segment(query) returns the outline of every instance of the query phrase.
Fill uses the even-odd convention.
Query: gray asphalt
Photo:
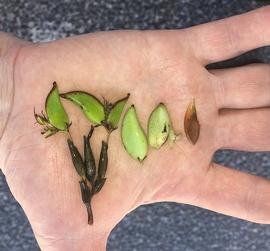
[[[249,10],[257,8],[270,1],[222,0],[147,0],[143,1],[135,0],[84,1],[80,0],[39,1],[31,0],[0,0],[0,30],[10,32],[22,38],[32,41],[47,41],[78,34],[101,30],[126,29],[144,29],[183,28],[245,12]],[[159,203],[138,208],[122,220],[112,232],[109,239],[107,250],[112,251],[141,251],[212,251],[216,250],[223,251],[270,251],[270,226],[252,223],[191,206],[172,203]],[[14,199],[7,186],[4,176],[0,174],[0,251],[31,251],[39,250],[28,221],[21,207]],[[217,162],[247,172],[270,178],[270,153],[250,153],[237,151],[223,150],[216,153],[213,159]],[[270,48],[266,47],[252,51],[238,58],[217,64],[211,67],[228,67],[253,62],[270,62]]]

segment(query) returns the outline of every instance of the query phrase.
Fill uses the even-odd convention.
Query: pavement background
[[[270,1],[222,0],[134,0],[110,0],[106,1],[64,0],[53,1],[33,0],[0,0],[0,30],[10,32],[22,38],[32,41],[47,41],[74,35],[100,30],[182,28],[242,13],[269,3]],[[262,225],[252,223],[191,206],[171,203],[160,203],[140,207],[124,218],[112,232],[108,241],[107,250],[112,251],[168,251],[233,251],[252,251],[270,251],[270,225]],[[34,251],[39,250],[28,221],[23,211],[11,194],[5,180],[4,176],[0,173],[0,251]],[[270,178],[270,153],[250,153],[237,151],[223,150],[216,153],[213,159],[217,162],[244,171]],[[216,64],[216,67],[231,66],[254,62],[270,62],[270,47],[255,50],[235,59]]]

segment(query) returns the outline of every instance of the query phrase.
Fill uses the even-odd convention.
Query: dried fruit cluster
[[[111,133],[116,130],[122,113],[130,94],[114,103],[109,102],[103,98],[103,103],[93,95],[89,93],[81,91],[76,91],[60,94],[56,82],[54,81],[53,86],[46,99],[45,106],[46,116],[42,111],[40,115],[33,112],[37,123],[43,126],[42,134],[47,138],[59,132],[65,132],[68,136],[67,143],[75,169],[80,177],[79,185],[80,185],[82,200],[86,207],[88,215],[88,223],[93,225],[93,215],[91,207],[91,200],[93,196],[101,190],[106,180],[106,174],[108,163],[108,140]],[[168,139],[174,142],[181,134],[175,133],[172,124],[167,108],[162,102],[152,112],[149,117],[148,123],[147,136],[145,133],[139,121],[134,104],[127,109],[122,122],[121,135],[123,146],[131,157],[141,162],[146,158],[149,146],[158,150]],[[83,158],[74,143],[70,134],[69,130],[71,123],[67,114],[61,102],[60,97],[68,100],[80,108],[86,117],[91,123],[91,127],[87,136],[83,136],[84,151]],[[184,120],[184,128],[187,139],[193,144],[198,141],[200,130],[200,125],[198,121],[194,99],[187,108]],[[91,147],[90,140],[96,127],[103,126],[107,129],[107,141],[102,140],[98,166],[96,164],[94,155]]]

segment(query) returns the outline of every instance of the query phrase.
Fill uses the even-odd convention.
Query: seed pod
[[[195,100],[193,100],[189,105],[186,111],[184,121],[184,128],[186,136],[191,143],[194,144],[196,143],[199,137],[200,131],[200,125],[198,120],[197,115],[195,104]]]
[[[132,158],[137,159],[135,160],[143,161],[147,155],[148,149],[147,139],[143,130],[139,122],[134,105],[132,105],[126,112],[123,119],[122,123],[121,134],[122,142],[126,150]]]
[[[58,88],[56,82],[53,82],[53,87],[49,93],[46,99],[45,105],[46,113],[48,117],[50,124],[59,130],[63,131],[67,131],[70,123],[69,124],[69,119],[67,114],[60,100]]]
[[[84,138],[84,156],[86,172],[86,176],[89,182],[92,184],[94,180],[96,172],[96,166],[94,156],[92,151],[91,146],[89,141],[93,132],[94,128],[95,127],[91,126],[91,129],[87,137],[85,135]]]
[[[94,187],[93,194],[95,194],[99,192],[101,190],[105,183],[106,179],[107,178],[100,178],[98,177],[95,182]]]
[[[85,205],[87,209],[88,219],[88,224],[91,225],[93,224],[93,215],[90,202],[91,200],[91,195],[92,195],[90,190],[85,181],[82,180],[78,183],[80,184],[81,194],[82,200]]]
[[[111,129],[113,130],[117,128],[117,125],[119,121],[123,110],[128,99],[130,95],[129,92],[126,97],[122,99],[121,99],[114,103],[112,108],[111,109],[107,119],[107,121]]]
[[[102,145],[100,153],[99,163],[98,168],[98,176],[99,180],[100,178],[104,178],[107,170],[108,162],[108,146],[107,142],[103,141],[102,140]]]
[[[80,153],[77,148],[74,144],[70,139],[67,139],[68,146],[71,154],[73,164],[76,170],[80,177],[82,177],[85,181],[86,176],[85,171],[85,166]]]
[[[66,93],[60,95],[61,97],[69,100],[76,105],[80,107],[87,118],[94,124],[102,124],[102,123],[105,119],[105,112],[103,104],[94,96],[86,92],[80,91],[75,91]]]
[[[167,140],[171,130],[172,130],[171,121],[169,117],[168,111],[163,103],[160,103],[152,112],[149,118],[148,123],[148,141],[150,146],[154,148],[159,149]]]

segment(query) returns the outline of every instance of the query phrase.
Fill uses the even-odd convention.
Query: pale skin
[[[212,162],[212,156],[216,150],[226,148],[250,151],[270,151],[270,108],[262,108],[270,105],[270,67],[265,64],[256,64],[230,69],[208,71],[204,67],[210,63],[228,59],[249,50],[270,44],[270,8],[262,8],[242,15],[182,30],[162,31],[119,31],[90,34],[42,44],[35,44],[24,42],[2,33],[0,37],[1,59],[0,63],[2,102],[1,119],[9,115],[6,126],[1,121],[0,165],[13,194],[23,208],[33,228],[34,233],[42,250],[106,250],[106,242],[111,230],[126,214],[142,204],[164,201],[172,201],[194,205],[253,222],[270,224],[270,182],[266,179],[225,167]],[[57,81],[61,93],[77,89],[90,92],[99,97],[104,96],[112,102],[131,93],[128,105],[135,104],[142,125],[146,129],[148,118],[153,108],[160,102],[166,104],[176,131],[182,131],[185,110],[190,101],[195,97],[198,116],[201,126],[201,133],[197,145],[191,145],[185,137],[172,146],[166,144],[159,150],[150,150],[143,164],[133,161],[121,146],[120,129],[112,133],[109,144],[109,164],[107,174],[107,181],[100,193],[93,198],[94,225],[89,227],[85,208],[81,201],[79,186],[79,178],[73,167],[66,143],[67,135],[60,133],[45,140],[40,134],[40,128],[34,123],[33,108],[39,111],[44,110],[44,102],[47,94],[51,88],[53,81]],[[88,132],[90,125],[79,110],[67,101],[62,101],[73,123],[70,130],[76,144],[82,149],[82,136]],[[106,132],[99,127],[91,140],[96,156],[98,156],[102,137]]]

